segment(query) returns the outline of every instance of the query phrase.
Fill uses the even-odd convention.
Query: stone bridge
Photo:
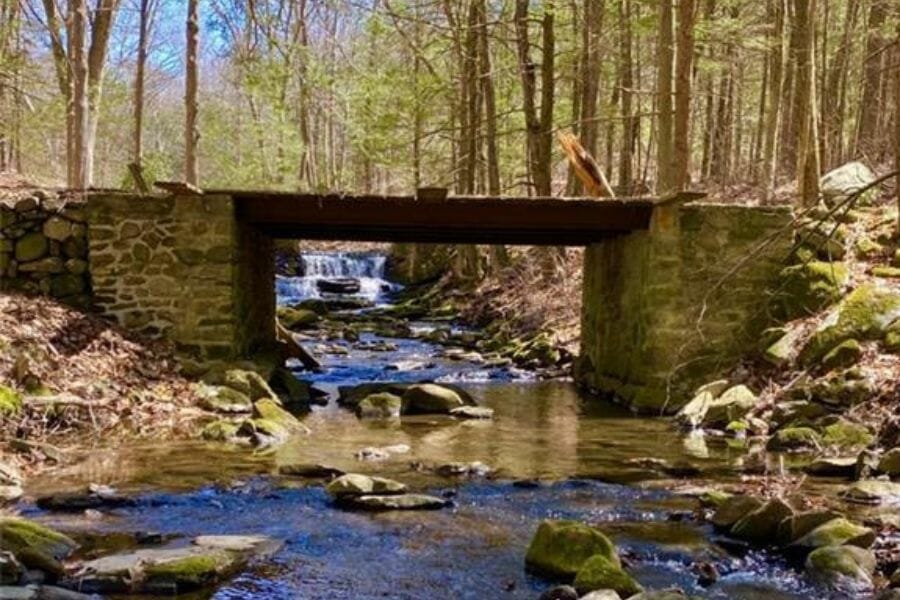
[[[791,211],[788,207],[755,207],[647,199],[453,198],[316,195],[220,190],[197,194],[146,196],[115,192],[91,192],[83,203],[2,208],[0,259],[3,288],[47,293],[97,310],[130,329],[172,340],[183,354],[202,362],[268,355],[275,349],[274,240],[278,238],[416,242],[574,245],[585,247],[581,353],[576,376],[584,386],[615,395],[638,411],[672,410],[684,402],[695,385],[734,365],[768,324],[768,293],[789,252]],[[68,246],[76,247],[77,256],[69,256]]]

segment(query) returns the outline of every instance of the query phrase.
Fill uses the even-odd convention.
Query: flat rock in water
[[[900,504],[900,483],[877,480],[863,480],[855,483],[841,493],[840,497],[846,501],[852,503],[876,505],[883,504]]]
[[[310,478],[323,478],[338,477],[345,474],[343,470],[326,465],[310,463],[297,463],[293,464],[280,465],[277,472],[282,475]]]
[[[494,410],[488,407],[474,406],[463,406],[461,407],[455,408],[450,411],[451,416],[464,419],[493,419]]]
[[[491,473],[492,469],[487,465],[478,461],[469,463],[463,462],[454,462],[441,465],[436,468],[436,472],[440,475],[449,477],[452,476],[485,476]]]
[[[857,457],[834,457],[832,458],[820,458],[813,461],[803,469],[809,474],[822,477],[833,477],[852,478],[855,471]]]
[[[349,502],[348,506],[355,508],[367,510],[432,510],[444,508],[450,504],[447,500],[434,496],[422,494],[401,494],[399,495],[367,495],[355,497]]]
[[[406,492],[406,485],[390,479],[351,473],[337,478],[326,486],[326,492],[336,500],[342,500],[356,496],[371,495],[381,495],[400,494]]]
[[[247,553],[257,556],[268,555],[278,550],[283,543],[267,536],[253,535],[203,535],[194,539],[193,544],[202,548],[225,550],[230,552]]]

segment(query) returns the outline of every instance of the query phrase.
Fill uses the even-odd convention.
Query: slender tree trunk
[[[138,53],[136,67],[136,73],[134,85],[134,97],[133,106],[134,128],[133,139],[134,137],[133,162],[141,169],[143,161],[143,121],[144,103],[145,69],[147,57],[150,0],[140,0]]]
[[[674,20],[672,0],[660,0],[660,31],[657,43],[658,83],[657,88],[658,106],[657,133],[658,137],[657,152],[657,193],[662,195],[670,191],[674,186],[673,175],[674,159],[673,125],[673,98],[674,36]]]
[[[199,41],[198,0],[188,0],[188,9],[186,25],[186,74],[185,97],[185,181],[193,185],[198,185],[199,175],[197,151],[199,136],[197,120],[198,114],[198,49]]]
[[[823,137],[826,141],[823,145],[827,151],[822,157],[823,166],[827,169],[837,166],[843,162],[845,153],[844,142],[844,127],[846,111],[846,87],[853,32],[857,18],[859,4],[858,0],[847,0],[843,31],[839,44],[834,54],[834,58],[826,79],[826,85],[822,100],[823,108]]]
[[[880,113],[887,108],[880,101],[884,54],[882,50],[884,43],[880,29],[885,22],[888,0],[870,0],[867,24],[867,34],[864,59],[864,73],[862,95],[857,125],[855,149],[857,154],[874,158],[878,148],[878,121]]]
[[[621,113],[623,128],[619,160],[619,187],[625,190],[630,190],[634,181],[633,169],[636,133],[633,104],[634,90],[634,76],[632,26],[632,0],[620,0],[619,8],[620,46],[620,61],[619,65],[621,90]]]
[[[782,105],[784,80],[783,76],[786,56],[784,35],[785,31],[786,9],[786,0],[770,0],[769,7],[769,14],[773,32],[769,42],[769,85],[770,91],[768,105],[766,109],[766,126],[763,159],[763,184],[765,188],[764,198],[769,199],[774,191],[778,160],[778,137]]]
[[[796,88],[794,118],[798,119],[800,137],[798,143],[797,165],[798,189],[800,202],[804,206],[814,205],[818,200],[818,185],[820,166],[819,162],[818,121],[816,95],[815,56],[815,28],[816,0],[795,0],[795,13],[794,26],[797,39],[797,55]]]
[[[70,0],[69,11],[71,22],[69,33],[69,58],[71,65],[71,72],[69,78],[71,90],[70,95],[70,111],[72,124],[71,133],[70,179],[68,183],[70,187],[83,189],[90,185],[89,177],[86,167],[86,139],[88,127],[88,58],[85,49],[85,40],[87,28],[87,10],[85,0]]]
[[[894,152],[895,170],[900,172],[900,21],[898,21],[894,52],[894,67],[893,71],[894,87]],[[894,186],[898,212],[898,219],[897,230],[899,236],[900,234],[900,174],[894,177]]]
[[[673,172],[674,189],[678,191],[686,189],[690,185],[691,145],[690,117],[691,113],[692,78],[694,51],[694,40],[695,0],[679,0],[677,11],[677,41],[675,70],[676,84],[675,95],[674,134],[675,162]]]

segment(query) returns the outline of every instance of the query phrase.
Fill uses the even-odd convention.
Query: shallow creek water
[[[709,598],[754,599],[829,598],[780,556],[757,550],[731,555],[709,526],[691,519],[673,520],[672,515],[688,515],[697,501],[673,491],[678,486],[734,481],[743,452],[724,443],[686,440],[661,419],[636,418],[614,405],[583,397],[570,382],[518,381],[517,374],[438,360],[432,374],[385,369],[388,364],[435,350],[418,342],[400,342],[399,351],[376,358],[364,351],[324,358],[326,371],[314,378],[325,388],[341,382],[438,377],[461,382],[483,404],[496,410],[493,421],[458,421],[442,417],[412,417],[393,422],[362,421],[334,404],[316,409],[303,420],[313,432],[266,452],[198,442],[147,444],[93,452],[84,462],[31,481],[30,495],[70,489],[91,482],[108,484],[139,496],[139,505],[96,516],[49,514],[25,504],[26,513],[81,537],[93,557],[133,543],[122,532],[158,532],[180,544],[199,534],[265,534],[286,542],[278,553],[217,589],[189,597],[218,599],[535,598],[553,583],[525,573],[523,559],[529,540],[541,518],[571,518],[597,524],[615,540],[632,573],[647,589],[677,585],[694,595]],[[294,462],[323,463],[349,471],[383,475],[403,481],[413,489],[452,497],[454,507],[438,511],[377,513],[348,512],[332,506],[321,484],[276,475],[278,465]],[[702,469],[702,479],[675,482],[626,461],[654,456],[674,463],[689,461]],[[478,460],[497,470],[491,478],[464,480],[440,477],[417,466]],[[359,462],[353,455],[363,447],[408,444],[410,450],[379,462]],[[689,566],[698,560],[714,563],[722,577],[710,588],[700,588]]]

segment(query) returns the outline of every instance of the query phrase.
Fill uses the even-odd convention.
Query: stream
[[[272,558],[249,569],[217,589],[179,598],[253,599],[484,598],[534,599],[555,583],[525,573],[523,558],[531,536],[542,518],[569,518],[596,524],[616,542],[633,576],[649,590],[677,585],[696,597],[740,600],[830,598],[780,555],[752,549],[738,549],[692,516],[697,500],[679,490],[738,481],[746,451],[720,439],[685,438],[662,419],[637,418],[617,406],[584,397],[569,381],[534,381],[527,372],[448,358],[441,348],[423,341],[364,334],[355,344],[341,343],[346,353],[322,354],[323,372],[297,375],[332,393],[337,386],[370,381],[441,381],[458,383],[494,412],[493,420],[458,421],[443,417],[423,416],[386,421],[361,420],[332,400],[303,419],[312,432],[276,448],[258,451],[195,441],[160,444],[144,443],[93,452],[84,462],[32,479],[28,492],[34,496],[94,483],[108,484],[138,497],[138,505],[97,514],[52,514],[26,504],[24,513],[71,533],[86,544],[85,555],[95,556],[135,544],[124,532],[153,532],[174,545],[200,534],[264,534],[286,542]],[[364,513],[334,508],[320,483],[277,475],[279,465],[299,462],[328,464],[346,471],[385,476],[405,482],[411,489],[452,499],[453,507],[437,511]],[[379,306],[389,302],[397,286],[384,280],[384,258],[376,255],[318,254],[305,257],[302,277],[278,277],[278,303],[322,296],[317,279],[351,277],[362,281],[356,299]],[[467,479],[441,476],[420,466],[478,460],[493,468],[492,476]],[[379,461],[359,461],[354,455],[362,448],[400,445],[410,448]],[[700,561],[714,564],[721,578],[709,587],[701,587],[690,567]],[[660,457],[676,467],[664,473],[642,459]],[[394,350],[374,352],[365,348],[384,341],[396,345]],[[427,330],[447,323],[419,322],[410,326]]]

